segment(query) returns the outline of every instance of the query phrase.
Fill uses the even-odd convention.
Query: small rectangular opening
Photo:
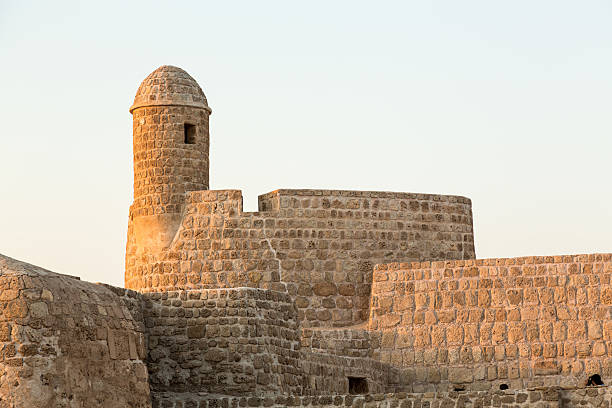
[[[368,385],[366,377],[348,377],[349,389],[349,394],[368,394]]]
[[[184,140],[185,144],[194,144],[196,143],[196,139],[197,131],[196,125],[185,123],[184,126]]]

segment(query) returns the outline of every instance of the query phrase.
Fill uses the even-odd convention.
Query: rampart
[[[612,260],[610,253],[589,255],[450,261],[379,265],[375,268],[370,318],[367,329],[382,332],[381,361],[400,368],[389,380],[402,389],[418,389],[423,391],[449,388],[456,385],[468,389],[487,389],[505,384],[514,389],[545,385],[575,386],[586,383],[587,376],[597,374],[608,380],[612,373],[612,324],[610,320]]]
[[[300,327],[294,299],[288,293],[256,288],[230,288],[141,293],[84,282],[5,258],[2,279],[3,338],[1,368],[3,384],[5,395],[15,395],[34,407],[65,400],[89,401],[89,406],[148,406],[151,397],[154,407],[271,406],[364,406],[383,407],[406,406],[463,406],[469,404],[557,407],[591,403],[604,404],[611,399],[607,387],[585,389],[586,379],[596,373],[607,384],[611,377],[610,320],[612,254],[595,254],[574,256],[379,264],[374,268],[370,316],[366,322],[348,328]],[[350,395],[352,378],[364,381],[366,395]],[[95,397],[102,388],[114,392]],[[508,391],[495,391],[506,385]]]
[[[290,293],[298,308],[298,318],[302,326],[346,326],[365,321],[368,317],[373,265],[382,262],[474,258],[471,204],[469,199],[453,196],[400,193],[316,190],[279,190],[259,197],[260,212],[243,213],[241,192],[234,190],[198,191],[187,193],[182,221],[169,248],[153,253],[139,245],[131,221],[128,233],[126,287],[146,292],[207,288],[255,287]]]

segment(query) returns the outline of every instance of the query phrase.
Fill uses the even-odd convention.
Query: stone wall
[[[187,193],[182,223],[169,248],[157,252],[144,250],[134,239],[133,212],[130,216],[126,262],[126,287],[145,292],[202,288],[255,287],[287,292],[296,300],[301,326],[342,327],[365,321],[368,317],[373,264],[383,262],[474,258],[471,201],[464,197],[401,193],[314,190],[278,190],[260,197],[260,213],[243,213],[241,191],[224,191],[200,191]]]
[[[210,395],[186,394],[159,394],[154,397],[153,408],[159,408],[266,407],[278,408],[283,407],[329,407],[378,408],[445,408],[486,407],[543,408],[608,407],[612,406],[612,390],[608,387],[573,388],[565,389],[554,387],[542,387],[533,389],[521,390],[460,392],[400,393],[357,395],[298,396],[282,396],[262,398],[256,396],[248,397],[229,397]]]
[[[302,378],[299,369],[299,342],[295,307],[287,294],[266,290],[246,288],[197,290],[145,294],[144,314],[148,337],[148,365],[152,392],[200,392],[240,395],[301,394]]]
[[[145,345],[144,326],[139,314],[139,294],[123,289],[112,290],[104,286],[81,281],[77,278],[58,274],[0,255],[0,407],[61,407],[76,406],[99,407],[149,407],[151,402],[145,360]]]
[[[425,391],[451,389],[456,386],[469,389],[486,389],[504,384],[516,389],[540,385],[584,385],[587,375],[600,374],[606,383],[612,379],[612,323],[610,316],[612,301],[612,254],[594,254],[590,255],[432,262],[379,265],[375,268],[369,329],[381,331],[381,361],[400,368],[390,375],[390,384],[402,390]]]
[[[303,395],[316,395],[345,394],[349,392],[348,377],[366,378],[368,386],[368,391],[372,393],[385,392],[388,379],[389,365],[378,361],[380,345],[380,333],[366,331],[360,328],[346,329],[307,328],[301,330],[301,361],[300,368],[304,376],[304,386]]]

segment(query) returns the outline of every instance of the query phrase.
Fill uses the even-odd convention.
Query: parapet
[[[467,204],[471,207],[471,199],[460,196],[413,193],[372,191],[338,190],[294,189],[279,189],[259,196],[259,211],[267,211],[291,208],[309,208],[310,204],[309,198],[324,200],[320,203],[323,208],[358,209],[386,210],[397,211],[410,209],[415,212],[420,209],[427,210],[427,206],[422,203],[430,202]],[[444,208],[440,206],[431,209],[433,213]],[[359,200],[373,200],[371,208],[369,202]]]

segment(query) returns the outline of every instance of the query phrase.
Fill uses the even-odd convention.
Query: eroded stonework
[[[125,289],[89,283],[0,256],[0,407],[129,407],[190,408],[203,407],[436,407],[495,406],[534,407],[612,406],[612,393],[605,385],[612,377],[612,254],[496,259],[475,259],[471,201],[466,197],[427,194],[330,190],[278,190],[260,196],[258,212],[243,212],[240,190],[209,191],[209,105],[198,83],[179,67],[162,66],[142,81],[132,106],[134,153],[134,202],[130,208],[126,254]]]
[[[101,406],[150,407],[150,391],[147,372],[145,335],[139,293],[81,281],[77,278],[58,274],[0,255],[0,407],[45,407]]]

